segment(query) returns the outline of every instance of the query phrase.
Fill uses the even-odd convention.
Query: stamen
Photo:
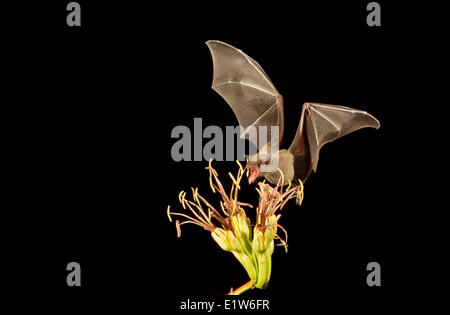
[[[285,249],[286,254],[288,251],[288,244],[278,236],[276,234],[275,238],[281,242],[281,244],[276,244],[276,246],[283,246]]]
[[[240,160],[236,160],[237,163],[240,169],[241,173],[245,173],[244,172],[243,168],[240,162],[238,161]]]
[[[286,239],[287,240],[284,240],[277,234],[276,233],[274,237],[281,242],[281,244],[277,244],[277,246],[281,246],[285,247],[286,254],[288,252],[288,248],[287,241],[288,238],[286,230],[280,225],[277,222],[276,226],[280,228],[285,233]]]
[[[201,207],[202,206],[197,206],[197,205],[190,201],[186,200],[186,203],[189,209],[198,219],[201,222],[207,225],[212,225],[212,223],[206,219],[208,218]],[[200,216],[191,206],[191,205],[195,206],[200,214],[202,215]]]
[[[194,201],[198,203],[200,206],[200,203],[198,199],[198,187],[195,188],[195,189],[191,187],[193,197]]]
[[[182,196],[181,194],[182,202],[183,209],[186,209],[185,201],[185,197],[186,193],[184,190]]]
[[[292,183],[288,178],[288,182],[289,184],[286,190],[286,191],[290,191],[289,190],[291,187]]]
[[[179,223],[180,228],[182,226],[180,225],[188,224],[192,224],[197,225],[208,231],[212,232],[215,230],[210,227],[205,225],[203,225],[198,223],[198,222],[191,221],[187,220],[189,221],[185,221],[181,223]]]
[[[212,159],[210,159],[209,164],[210,165],[206,168],[209,169],[212,173],[213,171],[214,176],[216,176],[217,178],[218,174],[216,171],[212,166]]]
[[[168,205],[167,208],[167,215],[169,219],[170,222],[172,222],[172,219],[170,215],[170,205]]]
[[[214,193],[215,193],[215,189],[212,181],[212,174],[210,171],[209,183],[210,181],[210,186],[213,192]]]
[[[282,182],[281,183],[281,188],[280,193],[284,192],[283,191],[284,179],[284,175],[281,169],[279,168],[278,167],[279,174],[280,172]]]
[[[250,208],[253,208],[253,205],[249,203],[239,202],[238,200],[237,204],[241,206],[246,206]]]
[[[213,161],[212,157],[209,161],[208,166],[211,171],[212,168],[212,159]]]
[[[180,191],[178,198],[179,196],[179,200],[183,207],[183,209],[186,209],[185,202],[185,193],[186,195],[185,191],[181,190],[183,191]]]
[[[227,217],[228,215],[228,214],[226,210],[225,209],[224,205],[222,201],[220,201],[220,205],[223,212]]]
[[[210,174],[209,178],[210,186],[214,194],[216,192],[212,179],[213,175],[215,178],[217,182],[217,177],[218,175],[214,168],[212,166],[212,159],[210,159],[209,164],[209,166],[204,169],[208,169]]]
[[[301,205],[303,200],[304,194],[303,189],[304,191],[304,187],[302,182],[299,178],[300,190],[300,192],[299,193],[301,197],[300,198],[299,205]]]
[[[176,220],[175,225],[176,225],[177,233],[177,237],[180,238],[181,234],[181,229],[180,224],[178,220]]]
[[[236,180],[231,173],[230,171],[229,173],[228,173],[233,182],[237,189],[240,189],[240,186],[238,181],[236,181]]]
[[[229,196],[229,200],[233,200],[233,194],[235,187],[234,183],[231,187]]]
[[[226,221],[225,220],[215,208],[208,202],[199,194],[198,195],[199,199],[210,209],[213,211],[214,216],[222,225],[226,225]]]
[[[195,222],[197,224],[201,226],[205,226],[205,223],[193,217],[183,213],[173,212],[172,211],[171,215],[180,216],[184,217],[185,218],[189,221]]]

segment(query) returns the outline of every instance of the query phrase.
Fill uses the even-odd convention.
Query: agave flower
[[[279,169],[281,176],[277,186],[273,187],[264,182],[259,183],[256,189],[259,194],[259,202],[256,211],[256,222],[253,226],[245,213],[245,208],[254,208],[251,204],[238,201],[238,193],[241,188],[240,184],[245,171],[241,164],[237,161],[239,168],[236,178],[230,172],[229,175],[232,180],[232,185],[229,193],[226,192],[218,177],[218,173],[212,166],[211,160],[208,167],[210,187],[213,192],[221,195],[219,211],[214,207],[203,197],[198,192],[198,188],[191,188],[193,201],[186,199],[186,191],[181,191],[178,197],[183,208],[187,213],[170,211],[170,204],[167,208],[168,219],[172,222],[172,216],[179,216],[183,221],[176,220],[177,237],[181,237],[181,226],[185,224],[192,224],[200,226],[211,233],[213,239],[223,250],[231,252],[244,267],[251,280],[236,290],[231,289],[229,295],[237,295],[253,287],[261,289],[267,286],[271,273],[271,258],[274,248],[274,239],[279,240],[279,245],[284,246],[287,252],[287,231],[277,223],[281,215],[275,213],[282,209],[289,200],[296,197],[301,202],[303,198],[303,186],[300,180],[298,187],[290,184],[284,191],[280,183],[284,182],[283,173]],[[283,231],[284,239],[276,233],[279,229]]]

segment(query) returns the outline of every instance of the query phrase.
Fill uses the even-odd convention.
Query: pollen
[[[193,198],[195,202],[199,203],[198,194],[198,187],[195,188],[195,189],[191,187]]]
[[[240,187],[239,182],[235,179],[231,173],[230,171],[229,173],[228,173],[233,182],[233,184],[237,187],[235,188],[240,189]]]
[[[292,184],[292,183],[288,178],[288,182],[289,184],[286,190],[286,191],[290,191],[288,190],[291,188]]]
[[[279,167],[278,169],[279,174],[280,172],[281,178],[281,189],[280,191],[282,194],[283,190],[283,186],[285,181],[284,179],[284,175],[281,169]]]
[[[175,220],[177,221],[175,222],[177,233],[177,237],[180,238],[181,234],[181,229],[180,225],[179,220]]]
[[[170,222],[172,222],[172,219],[170,215],[170,205],[168,205],[167,208],[167,215],[169,219]]]
[[[244,172],[243,168],[241,164],[237,159],[236,162],[238,164],[241,174],[245,173]]]

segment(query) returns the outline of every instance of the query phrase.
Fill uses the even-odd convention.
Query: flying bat
[[[299,125],[293,141],[289,148],[269,153],[269,158],[263,157],[258,153],[254,161],[249,161],[246,167],[250,170],[249,183],[253,183],[257,178],[264,177],[273,184],[277,184],[280,180],[281,175],[279,171],[265,172],[261,170],[261,166],[268,163],[275,155],[278,160],[278,168],[284,173],[282,185],[306,180],[312,170],[316,171],[319,158],[319,152],[322,146],[354,131],[366,127],[379,128],[380,124],[378,120],[367,112],[343,106],[307,102],[303,104]],[[209,48],[212,56],[214,72],[213,77],[212,89],[222,96],[232,109],[240,125],[246,130],[250,127],[279,126],[279,139],[282,139],[284,128],[283,98],[262,68],[257,62],[240,50],[230,45],[220,41],[210,40],[205,43]],[[266,148],[273,140],[270,134],[266,144]]]

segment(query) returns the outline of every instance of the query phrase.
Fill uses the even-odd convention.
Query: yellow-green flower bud
[[[235,230],[236,234],[240,234],[241,232],[240,233],[239,221],[236,215],[235,215],[231,217],[231,224],[234,232]]]
[[[275,235],[273,231],[273,227],[271,226],[269,226],[264,233],[264,247],[267,251],[267,249],[272,241],[274,240],[274,237]]]
[[[238,215],[239,225],[242,235],[243,233],[248,240],[250,237],[251,229],[250,222],[246,215],[244,211],[240,211]]]
[[[264,246],[266,249],[268,248],[270,243],[273,241],[277,231],[277,216],[273,215],[272,216],[268,218],[268,221],[265,232],[264,233],[264,237],[265,241]]]
[[[263,253],[264,253],[266,249],[264,245],[264,234],[259,230],[254,234],[253,243],[253,249],[258,252]]]
[[[216,228],[214,232],[211,233],[212,237],[221,248],[226,251],[232,251],[232,247],[228,239],[227,235],[224,230],[220,228]]]
[[[241,234],[245,239],[245,240],[249,240],[250,236],[250,224],[249,220],[246,216],[244,211],[241,210],[236,214],[232,217],[231,222],[232,225],[236,235],[238,238]]]
[[[227,232],[227,238],[231,246],[232,250],[238,252],[242,252],[243,249],[242,248],[240,243],[234,234],[233,231],[229,230]]]
[[[274,250],[274,241],[272,240],[269,245],[268,250],[267,248],[267,253],[269,256],[272,255],[272,254]]]
[[[273,215],[268,218],[267,226],[268,225],[269,225],[273,226],[273,230],[276,235],[277,230],[278,216],[274,215]]]

